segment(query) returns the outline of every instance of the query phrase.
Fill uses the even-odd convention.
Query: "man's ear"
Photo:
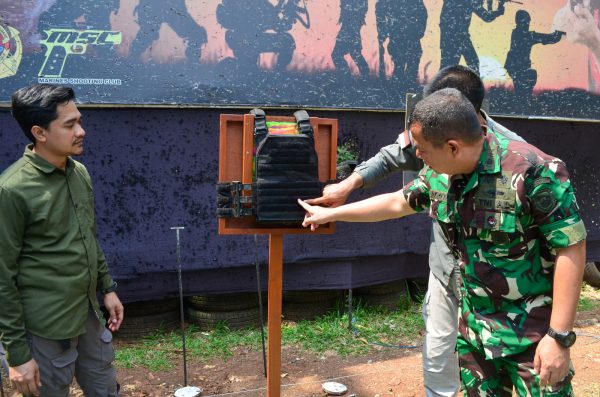
[[[45,129],[37,125],[35,125],[31,128],[31,132],[36,141],[45,142],[46,140],[46,134]]]
[[[452,155],[455,156],[459,153],[460,145],[456,140],[451,139],[447,141],[447,145],[449,146]]]

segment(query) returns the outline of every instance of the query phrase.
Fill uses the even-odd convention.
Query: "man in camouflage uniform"
[[[460,388],[458,358],[456,354],[456,341],[458,325],[458,290],[456,286],[459,271],[457,262],[452,253],[439,225],[434,220],[432,229],[429,256],[430,273],[427,291],[423,301],[423,317],[426,331],[423,344],[423,374],[426,397],[456,397]],[[359,188],[370,188],[394,172],[407,170],[418,171],[423,168],[423,161],[417,157],[414,149],[409,143],[408,132],[402,132],[396,142],[383,148],[373,157],[357,166],[353,173],[347,178],[339,183],[325,186],[322,197],[306,201],[311,204],[317,204],[335,207],[344,204],[351,192]],[[467,67],[460,65],[453,65],[440,70],[423,90],[424,97],[443,88],[456,88],[472,103],[479,115],[480,123],[490,131],[511,140],[524,140],[516,134],[493,120],[481,108],[485,93],[484,85],[477,73]]]
[[[304,226],[312,226],[333,221],[377,221],[405,216],[426,209],[442,228],[460,265],[461,275],[458,349],[463,387],[467,396],[512,396],[513,386],[519,396],[571,396],[573,371],[570,365],[569,348],[574,342],[573,326],[585,260],[585,228],[581,220],[567,170],[563,162],[524,142],[510,141],[489,131],[483,135],[473,106],[456,89],[443,89],[427,97],[416,106],[410,122],[411,143],[426,166],[417,179],[398,191],[336,208],[316,207],[300,202],[307,211]]]

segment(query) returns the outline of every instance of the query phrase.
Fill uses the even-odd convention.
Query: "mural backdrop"
[[[36,81],[75,85],[82,102],[94,104],[128,104],[224,106],[261,105],[330,108],[404,109],[405,92],[418,92],[441,67],[461,62],[479,71],[489,91],[490,109],[497,114],[600,119],[600,73],[597,62],[600,58],[599,0],[156,0],[0,0],[0,102],[7,103],[14,89]]]

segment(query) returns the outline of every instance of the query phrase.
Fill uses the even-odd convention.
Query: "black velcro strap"
[[[232,182],[217,183],[217,217],[221,218],[226,217],[237,217],[253,215],[255,214],[253,206],[253,199],[251,195],[243,195],[242,192],[249,192],[252,190],[252,186],[248,184],[243,184],[237,181]]]
[[[294,113],[298,127],[299,133],[313,137],[313,130],[308,113],[304,110],[299,110]]]
[[[254,144],[256,149],[264,139],[268,133],[268,130],[266,124],[266,114],[262,109],[256,108],[250,111],[250,114],[254,115]]]

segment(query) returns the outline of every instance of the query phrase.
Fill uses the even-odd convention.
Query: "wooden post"
[[[308,228],[303,228],[300,223],[293,225],[264,225],[256,221],[254,216],[234,218],[219,218],[218,231],[219,235],[234,235],[269,234],[269,271],[268,294],[268,344],[267,367],[267,397],[279,397],[281,378],[281,324],[282,302],[283,244],[283,235],[288,234],[332,234],[336,231],[334,223],[323,225],[313,232]],[[245,184],[252,184],[253,144],[254,116],[250,114],[242,115],[223,114],[220,118],[220,137],[219,182],[240,181]],[[336,176],[337,132],[338,126],[337,120],[311,117],[310,122],[314,129],[315,147],[319,161],[318,167],[319,181],[324,182],[334,180]],[[295,122],[295,117],[267,116],[268,121],[280,121]]]
[[[267,367],[267,397],[280,397],[281,367],[281,324],[282,302],[282,278],[283,256],[283,234],[269,234],[269,270],[268,293],[268,344]]]

